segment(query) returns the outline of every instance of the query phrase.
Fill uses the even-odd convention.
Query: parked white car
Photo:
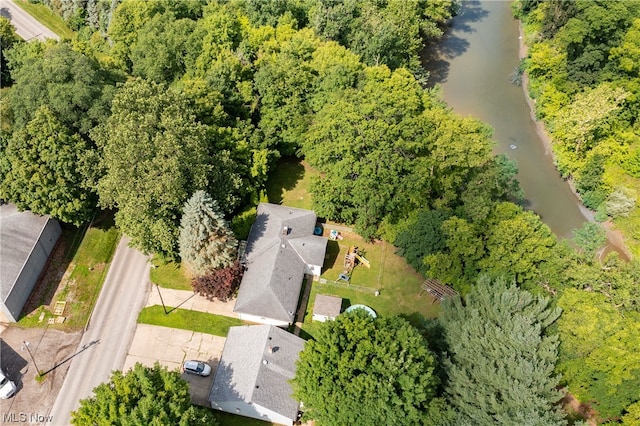
[[[7,399],[14,395],[17,389],[15,383],[7,378],[4,372],[0,369],[0,399]]]
[[[191,360],[184,362],[183,369],[184,372],[190,374],[194,374],[205,377],[211,373],[211,368],[208,364],[201,361]]]

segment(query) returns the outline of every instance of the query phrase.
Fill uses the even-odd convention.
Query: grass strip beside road
[[[152,260],[152,267],[150,273],[150,278],[153,283],[161,287],[171,289],[192,291],[191,280],[189,274],[185,269],[182,264],[162,259],[159,255],[155,255]]]
[[[19,324],[26,327],[36,327],[48,325],[48,318],[54,318],[53,311],[56,302],[67,302],[63,314],[65,321],[61,324],[55,324],[56,328],[65,330],[81,328],[85,326],[103,284],[121,235],[115,226],[111,216],[106,215],[97,220],[83,233],[83,229],[67,230],[62,235],[60,244],[67,249],[61,265],[50,264],[43,282],[38,286],[45,286],[44,293],[40,295],[37,302],[39,307],[19,320]],[[44,314],[41,321],[40,314]]]
[[[190,310],[167,307],[169,314],[165,314],[163,307],[159,305],[154,305],[143,309],[140,313],[138,319],[138,323],[168,327],[205,333],[219,336],[226,337],[230,327],[235,326],[244,325],[240,319]]]
[[[71,39],[74,33],[66,24],[63,19],[46,6],[42,4],[36,4],[23,0],[14,0],[14,3],[45,26],[64,39]]]

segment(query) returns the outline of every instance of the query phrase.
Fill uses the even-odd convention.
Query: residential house
[[[280,424],[291,425],[297,420],[300,403],[293,398],[291,386],[289,382],[295,375],[296,363],[304,345],[304,340],[275,326],[269,325],[231,326],[215,375],[209,398],[212,408],[235,414]]]
[[[256,220],[252,226],[242,260],[245,267],[245,272],[241,282],[234,310],[240,318],[247,321],[286,327],[294,322],[300,294],[305,275],[319,277],[324,262],[327,239],[313,234],[316,226],[316,214],[312,211],[274,204],[262,203],[258,206]]]

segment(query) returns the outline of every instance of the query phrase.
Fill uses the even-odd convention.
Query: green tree
[[[203,275],[213,269],[219,269],[231,266],[236,257],[237,241],[219,209],[218,204],[211,196],[204,191],[200,190],[195,192],[187,201],[184,206],[180,227],[179,248],[182,261],[187,263],[196,274]]]
[[[606,236],[606,232],[602,226],[593,222],[586,222],[581,228],[574,231],[573,234],[573,238],[576,244],[589,260],[593,258],[597,250],[601,248],[607,240]]]
[[[640,401],[640,353],[637,349],[640,344],[640,317],[637,312],[620,312],[608,301],[606,296],[597,292],[572,289],[567,289],[558,300],[558,306],[563,309],[563,314],[558,323],[558,330],[560,337],[560,355],[557,369],[563,376],[563,382],[568,386],[568,390],[581,401],[592,405],[602,421],[613,420],[621,416],[625,408]]]
[[[123,84],[113,101],[112,114],[104,125],[97,128],[92,134],[102,151],[104,174],[97,185],[101,206],[117,208],[116,223],[131,239],[133,244],[145,251],[175,255],[179,231],[179,219],[184,202],[197,190],[206,188],[213,169],[209,162],[214,162],[216,158],[209,158],[205,126],[195,121],[193,112],[185,99],[175,92],[157,84],[137,79]]]
[[[199,425],[214,426],[218,423],[211,410],[191,405],[188,383],[175,371],[170,371],[157,363],[152,367],[146,367],[137,362],[133,369],[124,374],[120,371],[114,371],[109,381],[94,388],[94,396],[81,400],[79,409],[71,413],[71,424],[78,426],[92,425],[107,426],[123,426],[127,425],[146,426],[159,426],[170,425],[191,426]]]
[[[0,19],[0,87],[5,87],[10,85],[13,81],[9,71],[7,61],[5,56],[5,52],[10,49],[13,45],[22,41],[15,31],[15,29],[8,19],[3,16]]]
[[[37,214],[50,215],[64,222],[79,225],[90,219],[97,202],[97,198],[91,187],[91,170],[95,153],[79,135],[71,133],[56,117],[48,107],[42,106],[35,111],[34,118],[24,127],[19,128],[8,141],[6,149],[0,152],[3,168],[3,178],[0,184],[0,197],[13,202],[21,209],[28,209]]]
[[[514,277],[517,283],[521,284],[532,279],[536,276],[539,265],[548,259],[556,242],[556,238],[549,228],[534,212],[521,210],[522,208],[512,203],[503,202],[496,206],[488,219],[484,233],[486,251],[486,255],[479,263],[480,269],[496,276],[501,275],[509,275]]]
[[[556,404],[562,395],[556,389],[558,378],[553,373],[557,356],[558,338],[554,335],[549,335],[544,331],[560,316],[560,310],[552,307],[549,299],[535,296],[512,285],[508,286],[504,279],[491,280],[484,276],[466,297],[464,305],[460,298],[453,298],[444,303],[438,320],[443,328],[446,343],[445,368],[447,379],[445,386],[446,398],[458,413],[457,425],[560,425],[566,424]]]
[[[463,219],[454,216],[442,223],[442,230],[446,238],[446,250],[427,255],[424,259],[425,269],[425,275],[435,278],[445,283],[453,285],[458,291],[465,293],[469,288],[469,282],[474,282],[478,274],[478,261],[485,256],[486,251],[481,233],[475,225]]]
[[[334,321],[328,321],[319,327],[313,340],[307,341],[297,364],[296,375],[292,382],[295,396],[304,403],[305,415],[323,425],[377,425],[381,424],[406,425],[421,424],[429,415],[429,405],[434,396],[438,380],[433,374],[435,360],[424,339],[416,329],[403,319],[396,317],[374,319],[361,309],[351,313],[341,315]]]
[[[254,84],[260,96],[260,121],[259,126],[263,133],[268,144],[277,148],[282,155],[291,155],[296,153],[303,140],[303,135],[309,125],[311,118],[308,99],[311,95],[316,78],[309,64],[312,55],[320,41],[310,29],[296,31],[284,24],[277,29],[286,35],[288,30],[292,34],[276,47],[272,47],[269,54],[264,53],[256,63],[257,69],[254,78]]]
[[[444,250],[446,247],[446,238],[442,230],[442,223],[449,218],[450,214],[442,211],[434,210],[422,210],[418,212],[416,219],[407,226],[407,229],[399,233],[396,238],[394,244],[400,249],[399,252],[407,261],[412,266],[418,271],[424,272],[425,267],[424,262],[424,258],[428,255]]]
[[[168,11],[162,14],[157,14],[143,25],[136,41],[131,47],[130,59],[132,66],[132,74],[150,80],[160,83],[170,83],[183,75],[190,63],[194,62],[199,53],[201,41],[192,36],[196,23],[190,19],[181,19],[177,20],[172,12]]]
[[[419,64],[418,55],[423,45],[423,39],[442,36],[441,26],[447,22],[457,10],[457,1],[446,1],[432,2],[421,0],[393,0],[383,1],[367,0],[361,1],[345,0],[341,1],[319,0],[309,10],[309,22],[316,32],[324,38],[336,41],[362,57],[364,62],[369,65],[386,65],[393,69],[404,66],[415,70]]]
[[[74,133],[77,132],[84,137],[88,136],[90,130],[99,123],[104,121],[108,115],[113,90],[111,82],[95,61],[75,51],[66,43],[42,46],[36,49],[31,47],[28,42],[22,49],[12,49],[9,59],[9,66],[15,82],[7,98],[12,111],[16,127],[23,127],[31,120],[40,106],[45,105],[55,114],[58,119]]]

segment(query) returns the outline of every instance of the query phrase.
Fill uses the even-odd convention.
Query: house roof
[[[39,216],[27,211],[20,212],[14,204],[1,204],[0,209],[0,298],[5,301],[19,276],[24,265],[38,241],[43,230],[50,219],[48,216]]]
[[[334,318],[338,316],[341,312],[342,298],[334,296],[325,295],[317,294],[315,300],[313,312],[313,315],[318,315],[325,316],[330,318]]]
[[[304,340],[275,326],[265,325],[231,327],[215,375],[209,398],[211,402],[242,401],[259,405],[294,420],[298,414],[299,404],[292,396],[292,389],[289,381],[295,376],[296,364],[300,352],[304,346]]]
[[[278,205],[262,203],[258,206],[256,220],[252,226],[247,242],[244,260],[246,269],[239,289],[234,311],[292,323],[297,306],[306,264],[323,266],[327,239],[312,234],[316,223],[316,217],[313,211]]]

